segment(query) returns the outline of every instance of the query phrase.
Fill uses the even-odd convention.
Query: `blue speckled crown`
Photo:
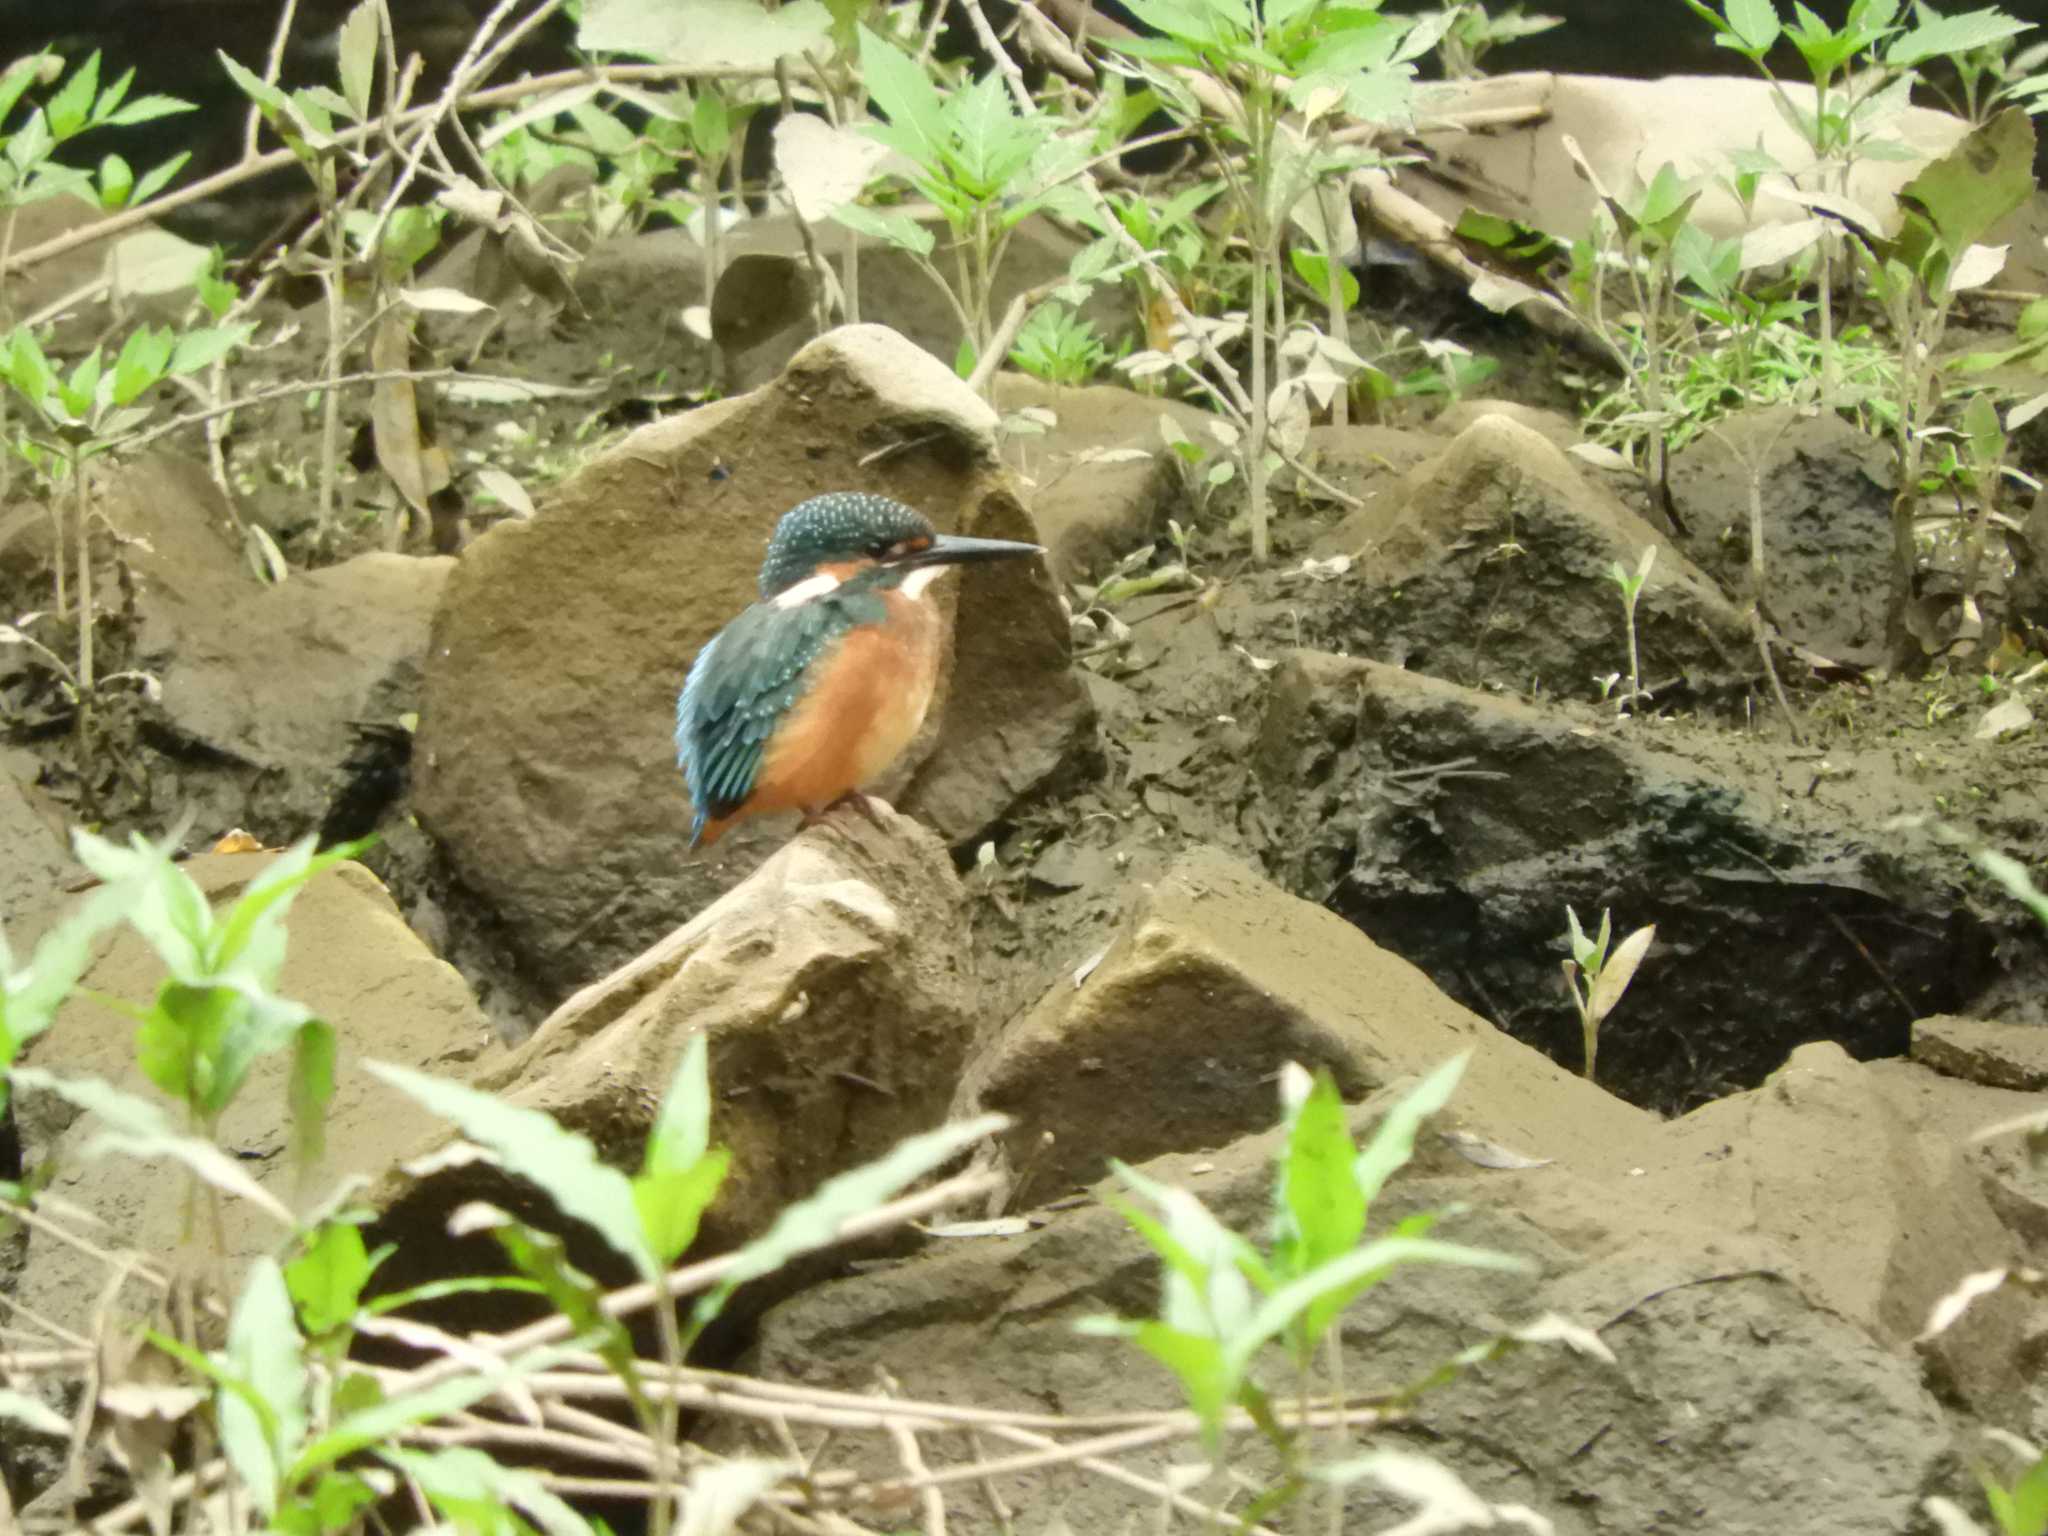
[[[890,498],[866,493],[832,492],[803,501],[782,516],[769,543],[759,582],[764,601],[806,579],[824,562],[877,556],[902,541],[934,538],[933,526],[911,507]]]

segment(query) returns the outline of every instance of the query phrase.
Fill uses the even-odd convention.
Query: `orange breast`
[[[886,622],[851,630],[815,664],[820,673],[769,744],[747,813],[795,809],[814,812],[878,780],[904,751],[923,723],[935,686],[941,642],[940,620],[932,603],[888,593]]]

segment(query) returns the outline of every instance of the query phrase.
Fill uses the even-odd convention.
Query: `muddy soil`
[[[1250,568],[1237,499],[1182,487],[1159,507],[1190,531],[1186,555],[1202,587],[1120,605],[1127,641],[1081,635],[1076,649],[1100,718],[1104,771],[1056,799],[1022,807],[987,842],[956,850],[975,890],[989,1017],[1005,1017],[1098,947],[1127,890],[1193,842],[1231,849],[1419,964],[1455,998],[1568,1063],[1577,1062],[1577,1024],[1556,974],[1567,892],[1589,920],[1610,905],[1620,926],[1656,920],[1668,941],[1728,955],[1806,946],[1819,950],[1786,996],[1725,987],[1632,1002],[1607,1050],[1618,1092],[1668,1112],[1756,1082],[1800,1039],[1840,1039],[1860,1055],[1899,1054],[1913,1013],[1966,1010],[1987,992],[2008,1010],[2038,1012],[2037,957],[2009,902],[1982,887],[1961,855],[1889,823],[1929,815],[1967,825],[2031,866],[2048,862],[2041,731],[1978,742],[1980,664],[1938,664],[1916,681],[1810,670],[1789,677],[1802,738],[1795,745],[1758,675],[1669,688],[1644,718],[1623,719],[1593,677],[1544,679],[1542,702],[1567,707],[1587,732],[1640,741],[1696,766],[1698,782],[1741,785],[1867,830],[1869,858],[1958,891],[1962,918],[1925,913],[1909,932],[1864,934],[1897,915],[1843,887],[1819,904],[1762,902],[1738,922],[1685,882],[1707,844],[1717,848],[1711,880],[1799,886],[1799,859],[1708,815],[1690,846],[1681,833],[1581,853],[1576,877],[1531,867],[1519,901],[1514,870],[1498,870],[1492,921],[1475,927],[1459,897],[1392,877],[1422,858],[1434,805],[1415,805],[1406,831],[1356,795],[1303,811],[1274,785],[1329,776],[1330,761],[1254,767],[1282,660],[1295,648],[1404,662],[1453,681],[1481,681],[1422,638],[1442,628],[1358,579],[1304,574],[1303,560],[1337,553],[1344,508],[1309,483],[1284,487],[1270,568]],[[716,358],[681,322],[701,283],[684,263],[653,266],[630,247],[589,261],[571,305],[512,294],[495,324],[433,315],[419,322],[416,360],[479,375],[538,380],[561,393],[507,403],[458,387],[433,401],[430,424],[455,473],[447,518],[410,519],[373,459],[366,397],[347,400],[337,526],[322,540],[313,515],[320,447],[318,402],[296,396],[241,412],[221,446],[241,512],[296,562],[318,564],[381,545],[418,553],[458,546],[512,511],[483,493],[477,467],[509,471],[535,495],[625,429],[713,396]],[[263,798],[135,694],[102,714],[83,753],[54,678],[14,654],[0,675],[16,759],[73,819],[153,828],[190,810],[195,841],[242,821],[270,841],[302,834],[288,795]],[[319,828],[330,835],[387,834],[372,860],[424,932],[473,978],[511,1035],[556,1003],[512,983],[489,914],[473,913],[407,812],[407,731],[366,732],[345,814]],[[1389,315],[1421,332],[1451,334],[1502,361],[1495,389],[1544,408],[1564,404],[1556,345],[1511,321],[1482,320],[1427,278],[1388,268],[1373,277]],[[1842,608],[1840,556],[1870,541],[1874,486],[1839,456],[1799,481],[1799,552],[1811,567],[1799,606]],[[1377,449],[1317,461],[1344,495],[1399,494],[1400,474],[1448,440],[1421,434],[1442,400],[1391,407]],[[252,391],[315,371],[323,346],[317,308],[268,310],[239,387]],[[31,527],[0,551],[0,602],[15,613],[48,605],[47,538]],[[101,631],[102,667],[147,666],[125,599]],[[1517,763],[1486,759],[1483,746],[1435,791],[1514,777]],[[1740,568],[1709,516],[1694,539],[1710,570]],[[1760,1009],[1799,1016],[1745,1050],[1740,1020]],[[1725,502],[1737,488],[1727,476],[1692,491]],[[106,583],[122,592],[120,552],[110,546]],[[1625,665],[1617,608],[1613,618],[1613,667]],[[1149,563],[1181,558],[1162,537]],[[1609,492],[1642,501],[1624,477]]]

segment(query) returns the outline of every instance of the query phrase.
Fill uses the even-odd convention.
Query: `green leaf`
[[[390,1063],[365,1062],[365,1069],[456,1124],[468,1138],[492,1150],[507,1169],[544,1190],[563,1212],[590,1225],[620,1254],[631,1261],[645,1278],[656,1278],[660,1269],[643,1233],[631,1185],[625,1175],[601,1162],[591,1141],[562,1127],[547,1113],[508,1104],[492,1095]]]
[[[226,357],[246,342],[253,333],[255,327],[247,322],[204,328],[186,332],[178,338],[168,369],[174,375],[190,374]]]
[[[1297,247],[1289,252],[1291,262],[1296,272],[1319,298],[1328,294],[1330,262],[1322,255]],[[1355,308],[1359,301],[1360,289],[1356,276],[1340,264],[1338,270],[1342,302],[1347,310]]]
[[[1293,1324],[1298,1317],[1318,1301],[1339,1298],[1346,1301],[1398,1265],[1421,1262],[1527,1273],[1535,1266],[1516,1256],[1424,1239],[1389,1236],[1342,1255],[1265,1297],[1242,1325],[1224,1338],[1224,1367],[1240,1377],[1258,1350]]]
[[[711,1100],[708,1064],[708,1041],[703,1031],[692,1033],[682,1054],[647,1142],[642,1164],[643,1172],[665,1174],[686,1171],[703,1158],[710,1147]]]
[[[9,383],[33,405],[41,408],[55,387],[55,374],[34,335],[25,325],[14,330],[7,360]]]
[[[376,1454],[418,1484],[432,1505],[462,1529],[482,1529],[473,1522],[514,1507],[525,1513],[548,1536],[591,1536],[592,1527],[544,1483],[539,1473],[504,1467],[486,1453],[467,1446],[450,1446],[428,1454],[384,1445]]]
[[[507,1293],[529,1295],[543,1295],[542,1288],[526,1278],[505,1276],[465,1276],[429,1282],[400,1291],[380,1295],[367,1303],[366,1310],[376,1317],[414,1305],[454,1295]]]
[[[68,380],[60,382],[58,390],[59,397],[73,417],[82,420],[90,417],[95,406],[98,386],[104,367],[103,357],[100,349],[96,347],[77,364]]]
[[[180,152],[146,172],[137,182],[128,199],[131,204],[144,203],[162,191],[191,158],[190,152]]]
[[[1980,241],[1993,225],[2024,203],[2034,192],[2032,169],[2036,137],[2029,117],[2015,107],[1974,130],[1951,151],[1922,170],[1900,193],[1900,201],[1925,217],[1951,267],[1969,246]],[[1914,249],[1909,232],[1902,232],[1899,242],[1908,260],[1919,268],[1926,252]]]
[[[1727,27],[1740,51],[1755,58],[1768,53],[1780,36],[1781,27],[1773,0],[1725,0]],[[1706,8],[1690,0],[1695,10],[1704,13]]]
[[[888,119],[887,125],[870,125],[874,134],[933,175],[945,164],[948,136],[945,108],[922,66],[896,46],[864,26],[859,31],[861,78],[872,101]]]
[[[7,1071],[27,1042],[45,1030],[93,960],[97,938],[124,918],[122,892],[101,888],[67,914],[41,938],[25,970],[15,972],[11,954],[0,938],[0,1111],[7,1103]]]
[[[277,1514],[276,1528],[287,1536],[324,1536],[353,1529],[356,1515],[381,1496],[364,1477],[351,1472],[329,1472],[322,1474],[309,1493],[303,1491]]]
[[[830,1179],[811,1195],[784,1208],[769,1230],[732,1255],[731,1266],[717,1288],[701,1297],[693,1314],[692,1330],[700,1330],[717,1316],[740,1285],[779,1269],[793,1258],[833,1243],[845,1223],[888,1202],[914,1181],[936,1170],[983,1138],[998,1133],[1011,1122],[1003,1115],[984,1115],[905,1139],[881,1158]]]
[[[16,1067],[11,1074],[16,1088],[51,1092],[101,1119],[104,1127],[83,1149],[88,1159],[109,1153],[125,1154],[145,1161],[165,1157],[184,1164],[190,1171],[215,1188],[244,1199],[287,1226],[293,1225],[292,1214],[231,1156],[209,1141],[174,1131],[157,1105],[93,1078],[64,1078],[46,1070]]]
[[[163,378],[172,354],[175,338],[169,327],[155,328],[143,325],[130,334],[116,360],[113,377],[112,400],[118,406],[127,406]]]
[[[316,1338],[336,1331],[352,1320],[361,1303],[361,1292],[380,1263],[392,1250],[387,1247],[374,1259],[366,1250],[359,1227],[347,1222],[331,1222],[320,1227],[302,1253],[284,1268],[286,1285],[307,1333]]]
[[[658,1260],[664,1265],[672,1264],[695,1240],[701,1218],[721,1187],[730,1166],[730,1153],[721,1147],[681,1170],[644,1173],[632,1181],[633,1195],[644,1233]]]
[[[170,842],[154,845],[136,834],[126,849],[80,828],[73,831],[74,852],[87,869],[106,884],[123,888],[126,920],[159,956],[174,980],[200,986],[208,979],[203,961],[204,948],[214,918],[203,892],[170,858]]]
[[[164,95],[148,95],[128,102],[106,120],[109,126],[133,126],[197,110],[193,103]]]
[[[98,90],[100,55],[96,50],[65,82],[62,88],[44,106],[44,116],[54,140],[60,143],[78,133],[87,125]]]
[[[834,221],[858,233],[882,240],[894,247],[921,256],[929,256],[935,245],[935,237],[930,230],[907,215],[893,210],[875,209],[848,202],[833,210],[830,216]]]
[[[288,1094],[293,1127],[292,1154],[297,1167],[310,1170],[324,1155],[325,1118],[333,1097],[335,1081],[336,1036],[331,1026],[318,1018],[307,1018],[297,1028]]]
[[[217,55],[231,79],[244,94],[261,109],[265,117],[275,126],[288,114],[288,102],[285,93],[245,67],[224,51],[219,51]]]
[[[366,121],[369,116],[381,33],[375,0],[362,0],[344,21],[338,36],[338,62],[341,92],[356,122]]]
[[[1952,16],[1926,15],[1917,25],[1892,41],[1885,53],[1885,62],[1895,68],[1910,68],[1937,57],[1950,57],[1993,45],[2026,32],[2032,27],[1991,7]]]
[[[126,205],[132,195],[135,183],[133,172],[127,161],[117,154],[110,153],[102,157],[97,177],[100,206],[106,209],[118,209]]]
[[[5,119],[13,110],[29,86],[40,81],[45,65],[54,65],[61,68],[62,60],[54,53],[44,52],[17,59],[0,72],[0,124],[4,124]]]
[[[218,922],[204,955],[207,969],[214,973],[237,971],[266,985],[275,984],[285,959],[287,939],[285,921],[295,897],[306,884],[334,866],[358,855],[370,844],[365,840],[342,844],[316,856],[317,835],[310,834],[268,862],[229,911]]]
[[[723,96],[714,85],[707,83],[698,93],[692,107],[690,122],[690,138],[698,153],[713,160],[721,160],[729,153],[732,142],[732,120]]]
[[[260,1510],[267,1515],[277,1510],[280,1471],[295,1458],[306,1431],[306,1376],[303,1346],[284,1277],[275,1260],[263,1255],[253,1260],[229,1325],[226,1362],[268,1405],[270,1423],[266,1426],[241,1396],[224,1393],[218,1402],[218,1419],[224,1445]]]
[[[1368,1205],[1375,1200],[1389,1177],[1410,1160],[1420,1124],[1447,1104],[1470,1060],[1470,1050],[1455,1056],[1427,1076],[1384,1115],[1353,1166],[1357,1188]]]
[[[1275,1256],[1282,1276],[1295,1277],[1350,1249],[1364,1233],[1368,1202],[1358,1183],[1354,1163],[1357,1154],[1346,1120],[1343,1102],[1328,1069],[1319,1069],[1286,1121],[1287,1141],[1282,1155],[1278,1196],[1279,1239]]]
[[[1223,1349],[1216,1339],[1183,1332],[1153,1319],[1136,1324],[1129,1335],[1139,1348],[1169,1368],[1178,1379],[1191,1407],[1202,1426],[1205,1445],[1213,1450],[1220,1446],[1223,1414],[1236,1398],[1239,1379],[1228,1370]]]

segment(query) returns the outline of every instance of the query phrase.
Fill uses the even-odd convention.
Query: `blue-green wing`
[[[695,812],[693,847],[707,821],[724,817],[739,809],[753,793],[767,746],[779,724],[802,698],[815,674],[811,668],[850,628],[882,619],[881,603],[874,598],[834,595],[785,609],[759,603],[747,609],[707,644],[692,664],[678,703],[676,746]]]

